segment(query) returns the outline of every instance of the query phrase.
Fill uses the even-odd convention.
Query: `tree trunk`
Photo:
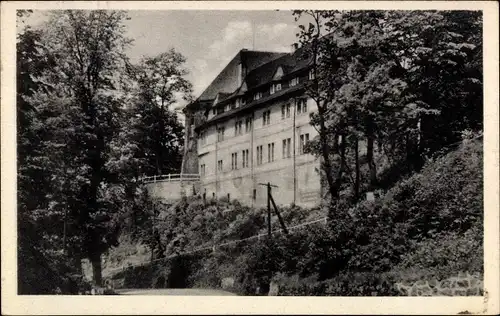
[[[93,277],[93,281],[95,285],[101,287],[102,285],[102,272],[101,259],[101,255],[98,253],[90,256],[90,260],[92,265]]]
[[[355,180],[354,187],[355,201],[359,201],[360,181],[360,174],[359,155],[359,142],[357,138],[356,137],[355,144],[355,149],[354,147],[355,153]]]
[[[332,175],[332,168],[330,160],[330,150],[328,146],[327,134],[324,119],[324,115],[322,107],[318,107],[318,111],[320,123],[320,138],[322,153],[323,161],[323,165],[325,173],[326,178],[328,183],[330,196],[332,201],[339,198],[339,193],[335,182]]]
[[[339,189],[341,185],[342,178],[346,163],[345,154],[346,146],[345,135],[343,134],[338,135],[342,137],[342,138],[339,145],[340,145],[340,160],[341,158],[340,164],[335,181],[335,187],[338,195],[340,190]]]
[[[367,162],[369,169],[369,187],[372,191],[377,185],[377,175],[376,166],[374,160],[374,138],[373,123],[371,118],[368,118],[366,123],[367,139]]]
[[[372,136],[370,134],[367,139],[367,161],[369,169],[370,183],[370,189],[373,189],[377,184],[377,177],[376,166],[374,162],[374,156],[373,152],[374,148],[374,140]]]

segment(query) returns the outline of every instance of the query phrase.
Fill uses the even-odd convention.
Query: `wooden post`
[[[288,235],[288,231],[284,222],[283,218],[282,218],[271,194],[270,193],[269,197],[271,201],[277,216],[278,216],[279,221],[282,228],[286,235]]]
[[[269,182],[267,184],[267,202],[268,220],[268,235],[271,239],[272,234],[271,229],[272,231],[271,224],[271,186]]]

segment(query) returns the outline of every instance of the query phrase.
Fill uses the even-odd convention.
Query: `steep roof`
[[[246,68],[247,73],[251,72],[254,69],[270,61],[287,54],[286,53],[259,51],[255,51],[243,49],[237,54],[217,76],[212,82],[202,93],[197,100],[200,101],[214,99],[219,92],[228,93],[233,93],[238,88],[238,66],[241,62]]]
[[[264,84],[271,82],[276,71],[280,67],[282,67],[284,73],[283,76],[285,77],[290,74],[307,67],[309,63],[309,59],[304,59],[302,56],[302,49],[297,49],[294,53],[285,55],[281,57],[268,62],[249,72],[245,80],[247,84],[248,89],[250,90]]]

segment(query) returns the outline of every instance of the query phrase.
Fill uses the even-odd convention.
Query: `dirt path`
[[[235,296],[236,294],[229,292],[221,290],[215,289],[119,289],[121,290],[116,290],[118,294],[123,295],[174,295],[183,296],[181,295],[188,296]]]

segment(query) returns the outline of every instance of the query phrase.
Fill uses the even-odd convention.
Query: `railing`
[[[140,178],[143,183],[169,182],[194,181],[196,181],[200,180],[200,174],[168,174],[166,175],[158,175]]]
[[[123,271],[127,268],[131,268],[136,267],[147,265],[152,263],[166,260],[174,258],[179,256],[186,255],[208,250],[215,252],[217,248],[222,248],[227,246],[232,245],[238,244],[245,241],[258,240],[268,237],[268,233],[262,233],[245,238],[236,240],[231,240],[220,244],[197,248],[180,253],[174,254],[158,259],[150,260],[134,264],[129,264],[126,266],[112,268],[106,271],[107,275],[112,275],[118,272]],[[286,227],[290,231],[309,226],[310,225],[318,223],[327,225],[328,217],[323,217],[316,220],[301,223],[294,226]],[[274,234],[283,232],[281,228],[272,230]]]

